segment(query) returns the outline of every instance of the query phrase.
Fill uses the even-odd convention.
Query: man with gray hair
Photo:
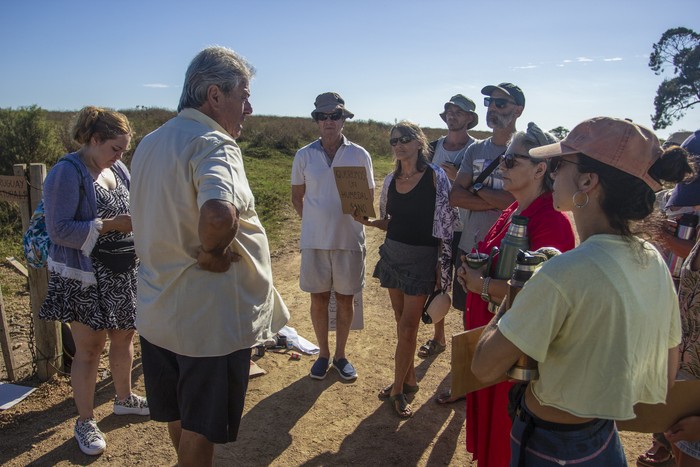
[[[136,149],[132,163],[132,219],[137,253],[141,261],[138,282],[136,326],[140,334],[144,377],[153,420],[167,422],[170,436],[178,455],[178,466],[212,464],[214,443],[224,443],[236,440],[247,388],[251,347],[269,338],[287,322],[289,313],[272,283],[270,254],[266,235],[254,207],[254,199],[244,169],[241,152],[235,140],[240,135],[245,118],[252,113],[249,86],[254,70],[242,57],[226,47],[210,47],[201,51],[192,61],[187,71],[177,116],[144,138]]]

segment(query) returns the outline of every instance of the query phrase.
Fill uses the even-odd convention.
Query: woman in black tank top
[[[379,396],[390,400],[394,409],[401,418],[410,418],[414,414],[407,398],[417,392],[418,388],[413,360],[419,324],[426,300],[436,287],[438,256],[440,241],[433,236],[436,200],[436,171],[443,170],[427,163],[428,141],[421,129],[416,125],[409,122],[401,122],[391,129],[390,140],[396,162],[395,171],[387,176],[384,183],[388,185],[385,218],[376,220],[356,219],[366,225],[377,227],[387,231],[385,242],[380,248],[380,257],[373,274],[388,291],[397,324],[398,338],[395,356],[395,372],[394,381],[379,392]]]

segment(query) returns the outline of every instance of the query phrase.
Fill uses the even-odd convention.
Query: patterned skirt
[[[54,272],[50,273],[47,296],[39,313],[40,319],[68,322],[76,321],[95,330],[110,329],[134,329],[136,302],[137,267],[122,274],[115,274],[108,269],[98,260],[93,257],[92,261],[96,276],[97,284],[84,287],[81,281],[65,278]]]

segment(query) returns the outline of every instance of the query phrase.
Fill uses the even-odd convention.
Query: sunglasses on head
[[[389,142],[391,146],[395,146],[399,143],[404,144],[406,144],[410,142],[414,139],[412,136],[406,135],[404,135],[397,138],[390,138]]]
[[[523,155],[512,153],[509,154],[505,154],[500,157],[502,157],[502,161],[505,167],[509,169],[511,169],[515,166],[515,162],[516,158],[521,158],[531,160],[531,156]]]
[[[484,100],[484,105],[488,108],[492,102],[497,107],[495,108],[501,109],[505,108],[508,104],[512,104],[515,105],[517,104],[513,101],[509,100],[505,98],[501,98],[485,97]]]
[[[342,116],[342,112],[337,112],[335,113],[330,114],[324,113],[316,113],[315,116],[316,121],[325,121],[329,119],[333,121],[341,120]]]
[[[580,163],[565,159],[561,156],[555,156],[557,157],[552,157],[550,160],[550,171],[553,173],[557,171],[558,171],[561,166],[562,163],[565,162],[570,163],[576,165],[581,165]]]

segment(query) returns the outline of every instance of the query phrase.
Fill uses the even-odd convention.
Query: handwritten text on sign
[[[367,178],[367,173],[365,167],[334,167],[334,174],[339,195],[341,200],[343,213],[352,215],[356,208],[360,215],[368,217],[376,217],[373,200],[371,196]]]
[[[15,203],[27,198],[27,186],[26,179],[22,176],[0,176],[0,201],[15,202]]]

